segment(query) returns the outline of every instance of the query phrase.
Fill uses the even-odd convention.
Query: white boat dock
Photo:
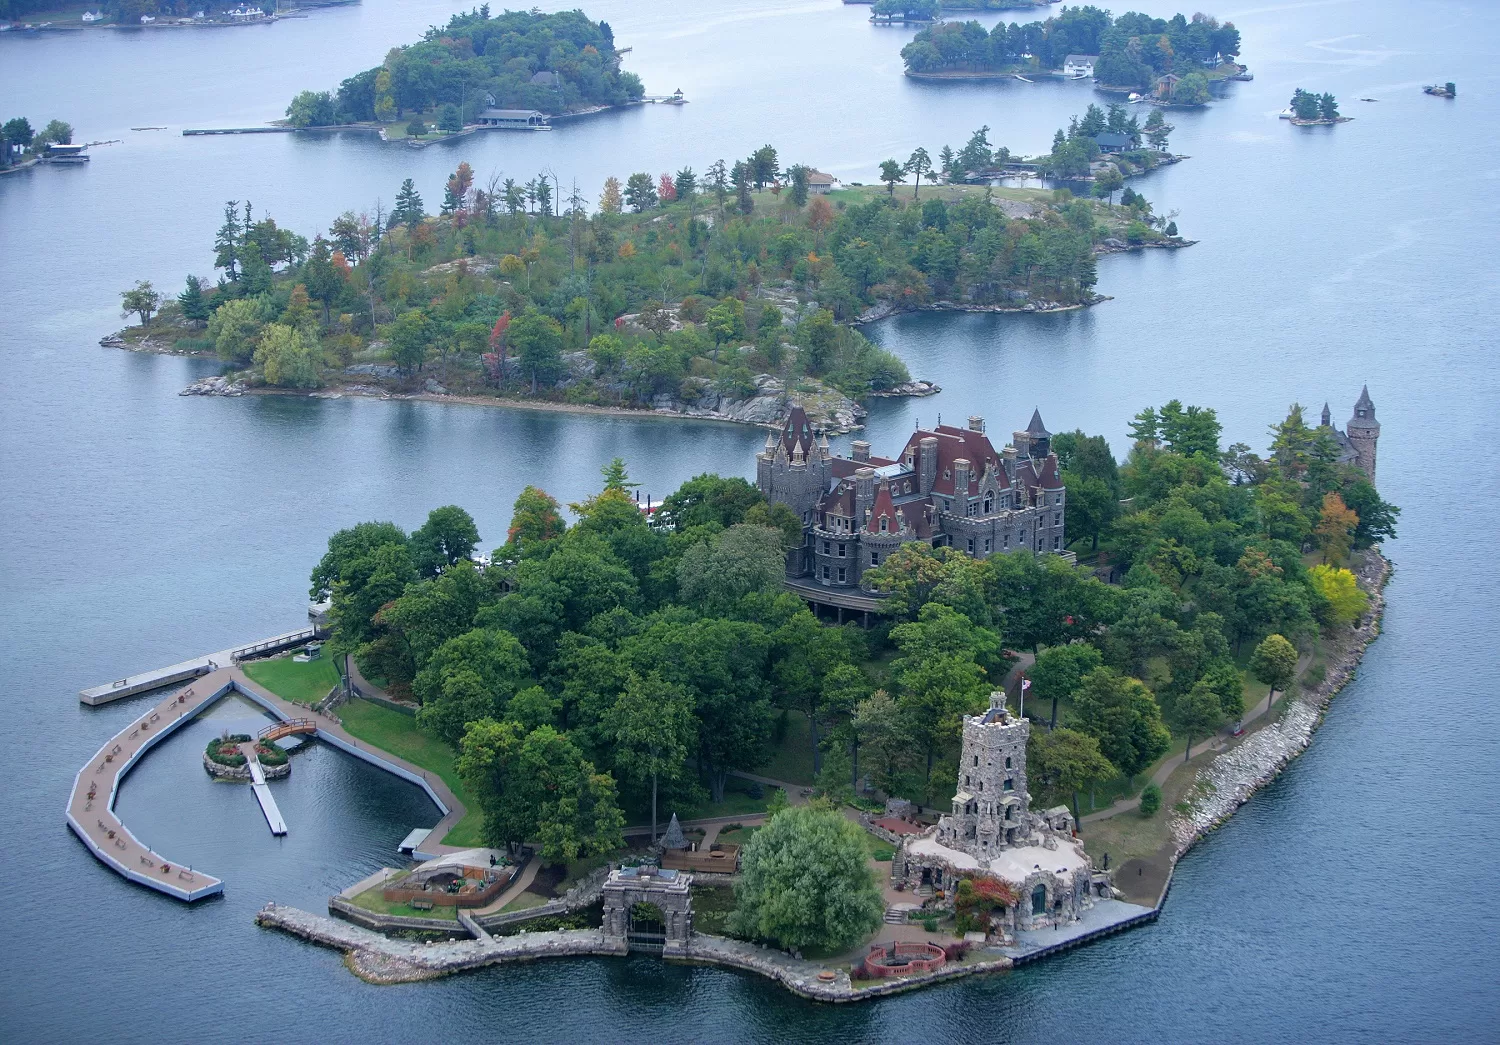
[[[287,834],[287,827],[276,803],[270,791],[263,772],[258,760],[252,755],[247,762],[252,778],[252,790],[261,808],[272,834],[276,836],[283,836]]]
[[[79,691],[81,703],[96,706],[200,677],[219,668],[227,667],[243,658],[293,647],[315,638],[314,628],[302,628],[244,647],[221,651]]]

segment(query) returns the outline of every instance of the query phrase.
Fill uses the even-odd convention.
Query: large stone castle
[[[994,878],[1007,884],[1016,900],[994,914],[996,926],[1008,932],[1076,921],[1096,900],[1113,896],[1108,875],[1095,871],[1081,844],[1074,838],[1074,818],[1065,805],[1037,813],[1030,810],[1025,758],[1031,723],[1008,712],[1001,691],[991,694],[990,708],[981,715],[964,717],[957,789],[950,813],[921,835],[905,840],[892,859],[892,878],[920,895],[941,890],[949,900],[964,878]]]
[[[850,459],[833,455],[826,437],[814,432],[802,407],[794,407],[779,432],[771,431],[757,461],[757,485],[768,501],[786,504],[803,520],[804,546],[789,557],[788,574],[828,588],[858,589],[865,571],[877,566],[904,542],[921,540],[932,546],[951,546],[978,558],[1019,549],[1061,553],[1065,547],[1065,493],[1051,439],[1037,411],[1026,429],[1013,433],[1012,443],[997,452],[986,434],[984,419],[971,416],[966,429],[940,424],[933,430],[916,429],[895,459],[871,456],[869,442],[854,441]]]
[[[1325,401],[1321,416],[1321,427],[1330,430],[1340,449],[1338,463],[1354,465],[1364,471],[1373,486],[1376,480],[1376,462],[1380,426],[1376,418],[1374,405],[1365,385],[1354,407],[1354,413],[1343,432],[1331,424],[1331,410]]]

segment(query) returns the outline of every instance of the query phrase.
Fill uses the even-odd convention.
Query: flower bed
[[[248,735],[236,734],[210,739],[206,749],[206,755],[209,760],[220,765],[237,768],[245,766],[248,759],[238,751],[238,744],[252,740]]]
[[[288,762],[288,752],[274,741],[268,740],[262,740],[256,744],[255,750],[257,757],[264,766],[273,767],[284,765]]]

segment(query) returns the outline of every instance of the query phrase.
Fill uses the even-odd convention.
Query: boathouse
[[[537,110],[505,109],[490,108],[482,111],[476,117],[478,124],[487,127],[514,129],[528,129],[546,126],[549,119],[545,114]]]

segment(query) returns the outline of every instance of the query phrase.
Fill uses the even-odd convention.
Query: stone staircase
[[[899,911],[892,907],[887,907],[884,913],[884,922],[888,924],[906,924],[908,920],[904,911]]]

